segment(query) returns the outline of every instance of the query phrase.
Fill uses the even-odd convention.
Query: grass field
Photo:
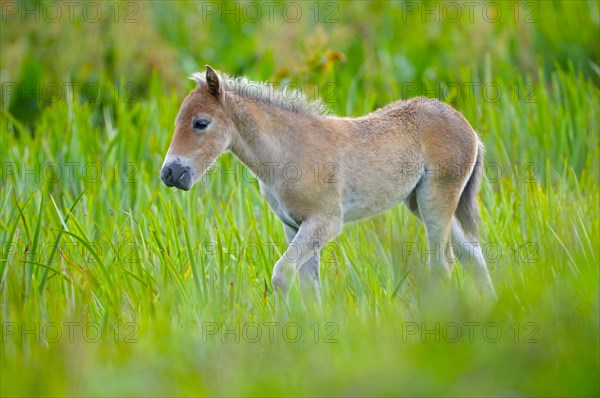
[[[382,2],[209,3],[203,2],[74,2],[73,16],[53,14],[52,2],[2,2],[0,77],[2,81],[0,235],[0,315],[1,321],[0,390],[1,396],[164,396],[313,395],[376,396],[599,396],[600,147],[599,143],[600,23],[599,2],[453,2]],[[282,226],[260,196],[257,183],[231,154],[224,155],[214,170],[188,192],[167,189],[158,178],[181,99],[194,85],[185,77],[207,64],[231,74],[297,86],[323,99],[336,115],[362,115],[396,99],[425,95],[446,101],[465,114],[486,145],[486,167],[480,196],[484,249],[499,300],[482,300],[461,265],[455,266],[450,288],[436,292],[420,281],[426,266],[425,235],[422,225],[401,206],[368,220],[351,224],[322,253],[323,311],[305,306],[295,285],[287,307],[278,315],[270,282],[272,266],[286,247]],[[89,8],[98,6],[99,18]]]

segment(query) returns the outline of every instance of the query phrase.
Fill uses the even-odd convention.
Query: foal
[[[467,120],[450,106],[433,99],[419,98],[396,102],[363,117],[346,118],[324,115],[322,103],[308,101],[302,93],[273,90],[267,84],[251,82],[244,78],[230,78],[206,65],[206,73],[192,75],[198,86],[184,99],[175,122],[175,131],[161,171],[161,178],[167,186],[187,190],[199,179],[224,151],[230,150],[257,176],[262,194],[283,225],[289,247],[273,268],[272,285],[285,296],[298,271],[303,291],[310,291],[320,300],[319,250],[341,232],[344,223],[372,216],[402,202],[424,223],[428,242],[429,264],[432,271],[443,278],[449,277],[455,254],[464,266],[471,270],[479,287],[494,295],[493,287],[478,240],[479,213],[477,199],[483,164],[483,147]]]

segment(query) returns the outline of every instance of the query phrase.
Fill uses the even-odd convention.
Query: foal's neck
[[[302,141],[302,137],[313,133],[324,120],[323,116],[315,114],[304,114],[284,109],[276,105],[266,103],[259,100],[237,96],[232,99],[229,108],[232,112],[234,122],[239,133],[235,133],[229,149],[263,182],[271,181],[273,167],[281,166],[288,162],[297,161],[297,144]]]

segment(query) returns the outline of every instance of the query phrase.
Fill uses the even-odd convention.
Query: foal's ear
[[[216,97],[220,97],[221,89],[221,84],[220,79],[216,71],[208,65],[206,65],[206,80],[210,93]]]

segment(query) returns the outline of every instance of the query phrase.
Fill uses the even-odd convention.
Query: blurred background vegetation
[[[513,82],[519,74],[538,82],[540,73],[548,73],[556,68],[573,68],[598,83],[600,79],[599,18],[597,1],[537,2],[459,2],[447,4],[439,1],[377,2],[298,2],[286,3],[171,1],[75,2],[71,9],[64,5],[55,9],[50,1],[3,0],[0,71],[0,80],[31,88],[35,84],[77,82],[80,88],[87,82],[112,86],[125,82],[136,84],[130,94],[135,98],[148,96],[152,75],[157,75],[164,91],[175,90],[183,94],[190,85],[185,79],[190,73],[202,69],[207,63],[228,73],[276,82],[294,81],[301,85],[334,82],[339,90],[329,97],[333,110],[343,113],[346,109],[341,101],[356,92],[364,93],[363,100],[378,106],[402,96],[402,82],[462,82],[467,67],[471,81],[484,80],[486,58],[491,68],[489,79],[500,78]],[[21,121],[34,121],[53,98],[50,87],[46,98],[34,98],[33,90],[18,90],[4,106]],[[96,100],[95,90],[86,94]],[[101,92],[107,96],[114,90],[106,89]],[[109,96],[102,104],[112,103]],[[36,12],[25,13],[28,7]]]

